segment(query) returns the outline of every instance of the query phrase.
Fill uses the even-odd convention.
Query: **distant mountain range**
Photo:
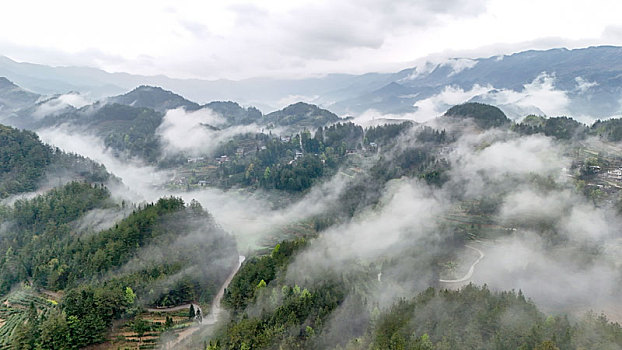
[[[299,102],[277,111],[265,115],[255,107],[246,108],[233,101],[213,101],[205,105],[201,105],[160,87],[142,85],[127,93],[109,97],[90,103],[83,96],[76,92],[46,96],[27,91],[5,78],[0,78],[0,122],[15,127],[34,130],[64,125],[100,137],[107,148],[112,149],[118,155],[124,154],[154,163],[162,157],[162,147],[157,130],[162,124],[168,110],[182,108],[187,112],[205,110],[207,115],[215,115],[218,124],[213,125],[209,122],[192,122],[215,131],[237,126],[255,125],[259,128],[277,129],[282,133],[297,132],[305,128],[311,130],[345,120],[333,113],[315,105]],[[172,115],[172,119],[180,119],[182,115]]]
[[[601,118],[622,114],[622,47],[602,46],[575,50],[555,49],[543,51],[527,51],[505,56],[472,59],[460,58],[410,68],[394,73],[372,73],[360,75],[332,74],[320,78],[290,79],[255,78],[237,81],[225,80],[174,79],[163,76],[144,76],[121,73],[108,73],[98,69],[81,67],[56,67],[16,62],[0,56],[0,74],[31,92],[47,95],[77,91],[93,99],[121,94],[142,85],[158,86],[182,95],[198,103],[179,100],[172,105],[182,105],[188,108],[195,108],[200,104],[216,100],[235,101],[243,105],[252,105],[267,113],[299,101],[312,103],[341,115],[357,115],[372,108],[382,114],[396,114],[426,112],[425,107],[431,104],[439,105],[438,110],[443,111],[453,104],[469,101],[495,104],[514,119],[530,113],[555,115],[560,114]],[[131,93],[116,97],[125,104],[142,90],[138,89]],[[159,111],[170,106],[149,106]]]

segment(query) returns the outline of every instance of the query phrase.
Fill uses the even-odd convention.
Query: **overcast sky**
[[[4,2],[0,7],[0,54],[19,61],[56,65],[79,65],[140,74],[163,74],[174,77],[221,78],[237,79],[260,76],[303,77],[337,72],[358,73],[373,71],[393,71],[415,65],[426,59],[438,60],[444,57],[478,57],[536,49],[559,47],[571,48],[605,44],[622,46],[622,26],[620,20],[622,0],[574,0],[388,0],[384,1],[362,0],[297,0],[144,1],[118,0],[96,1],[44,1],[22,0]]]

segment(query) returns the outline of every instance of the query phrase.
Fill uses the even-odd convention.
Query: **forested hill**
[[[501,127],[505,125],[509,125],[511,121],[498,107],[480,103],[465,103],[450,108],[443,116],[455,120],[462,118],[470,118],[481,128],[486,129],[496,127]]]
[[[340,121],[340,117],[329,111],[318,107],[318,106],[309,104],[302,102],[298,102],[298,103],[290,105],[281,110],[270,113],[264,116],[263,122],[269,125],[271,124],[275,126],[291,126],[296,128],[299,130],[305,128],[313,130],[320,127]]]
[[[14,129],[0,124],[0,199],[13,194],[34,191],[45,181],[46,175],[63,178],[83,179],[92,182],[106,182],[110,177],[103,166],[83,157],[64,153],[41,142],[36,134],[30,131]]]
[[[160,87],[142,85],[131,91],[125,94],[108,98],[107,102],[112,103],[116,103],[136,107],[149,108],[163,113],[170,109],[174,109],[182,107],[188,110],[195,110],[200,108],[198,104],[188,100],[179,95],[167,90],[165,90]]]
[[[314,242],[300,239],[294,241],[285,241],[275,246],[271,253],[247,261],[229,286],[224,302],[233,314],[233,320],[210,339],[207,350],[244,349],[414,350],[485,349],[567,350],[584,349],[618,349],[622,347],[622,329],[619,324],[609,322],[605,316],[589,313],[576,321],[564,316],[547,316],[520,291],[497,292],[470,284],[457,291],[429,288],[407,299],[402,299],[385,308],[367,300],[366,293],[383,284],[374,278],[374,271],[362,269],[348,275],[326,273],[321,282],[298,284],[287,283],[293,278],[287,276],[288,266],[304,248]]]
[[[108,190],[104,187],[74,182],[31,200],[19,200],[11,207],[3,211],[3,218],[12,224],[11,230],[0,238],[0,285],[2,294],[19,285],[26,290],[50,290],[60,292],[63,296],[58,305],[36,305],[31,307],[49,317],[28,316],[24,309],[22,323],[13,323],[1,328],[0,344],[29,344],[44,349],[78,348],[104,340],[112,321],[120,317],[134,317],[145,305],[168,306],[191,302],[209,303],[238,259],[235,242],[232,237],[216,226],[211,216],[196,202],[187,205],[179,198],[164,198],[155,203],[134,207],[132,213],[109,229],[98,232],[84,231],[76,222],[93,210],[122,211],[127,209],[111,200]]]
[[[0,116],[8,115],[19,110],[20,109],[28,107],[36,103],[41,96],[40,95],[23,89],[13,83],[4,77],[0,77]]]
[[[230,101],[214,101],[202,106],[208,108],[216,113],[225,119],[228,125],[246,125],[254,123],[261,123],[262,113],[259,109],[252,107],[243,108],[238,103]]]
[[[52,152],[50,148],[41,143],[37,135],[32,132],[26,131],[22,131],[5,126],[0,125],[0,197],[5,197],[11,194],[35,190],[52,158]]]

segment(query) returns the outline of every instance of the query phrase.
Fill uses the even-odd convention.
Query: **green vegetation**
[[[155,131],[162,122],[163,114],[152,109],[141,107],[136,107],[114,103],[108,104],[99,103],[56,116],[49,116],[42,121],[40,126],[50,126],[63,123],[71,123],[81,127],[87,127],[104,140],[104,145],[119,153],[141,158],[149,162],[156,162],[161,154],[160,145]]]
[[[445,181],[443,173],[446,165],[431,155],[435,148],[448,142],[445,131],[438,131],[428,127],[417,130],[417,138],[426,145],[400,150],[397,159],[377,158],[379,147],[383,147],[383,153],[389,153],[395,145],[398,137],[412,129],[413,124],[409,122],[399,124],[374,127],[364,130],[361,126],[348,122],[317,128],[314,135],[306,129],[292,136],[278,138],[264,134],[247,134],[238,136],[218,148],[216,153],[227,157],[220,157],[215,161],[210,160],[187,164],[185,179],[189,184],[205,183],[214,186],[227,188],[236,187],[274,189],[292,192],[304,192],[320,179],[333,175],[345,166],[358,167],[366,158],[371,162],[377,162],[375,169],[384,174],[377,180],[383,183],[389,179],[415,174],[432,183],[441,184]]]
[[[246,125],[254,123],[260,123],[263,115],[258,109],[253,107],[243,108],[238,103],[229,101],[213,101],[203,106],[215,112],[226,120],[228,125]]]
[[[223,305],[237,313],[244,311],[247,305],[255,300],[257,292],[276,278],[278,274],[286,267],[289,261],[295,253],[307,245],[305,240],[302,238],[294,241],[283,241],[275,246],[270,255],[258,257],[253,257],[246,261],[243,266],[236,275],[226,290],[223,300]]]
[[[622,347],[622,330],[618,324],[609,323],[605,317],[589,314],[574,325],[565,317],[548,317],[538,310],[533,303],[525,299],[521,292],[492,292],[485,287],[469,286],[457,291],[427,289],[412,300],[400,300],[370,324],[370,329],[360,338],[351,340],[347,345],[347,349],[527,349],[560,349],[612,349]]]
[[[122,95],[109,98],[109,102],[130,106],[142,108],[148,108],[163,113],[167,110],[182,107],[188,110],[196,110],[200,108],[199,105],[186,99],[181,96],[160,87],[142,85],[131,91]]]
[[[466,103],[454,106],[448,110],[444,115],[444,117],[458,118],[472,118],[475,123],[481,128],[486,129],[495,127],[499,127],[510,124],[510,120],[505,115],[499,108],[490,105],[479,103]]]
[[[304,128],[313,129],[340,121],[340,117],[329,111],[307,103],[299,102],[298,103],[290,105],[281,110],[270,113],[264,116],[263,123],[267,125],[278,126],[294,126],[299,130]]]
[[[613,349],[622,346],[622,328],[617,324],[611,323],[604,317],[590,313],[574,322],[563,316],[547,316],[519,292],[492,292],[486,286],[480,287],[469,285],[457,291],[428,289],[409,300],[402,299],[381,312],[375,304],[368,304],[358,291],[361,281],[343,276],[339,278],[326,276],[324,281],[306,287],[286,284],[286,267],[292,256],[301,247],[299,242],[280,242],[269,255],[254,258],[243,266],[227,291],[227,304],[235,318],[209,342],[206,349],[296,349],[305,348],[346,349],[522,349]],[[335,325],[329,322],[336,317],[346,324]],[[340,334],[335,334],[331,327],[343,327]]]
[[[46,194],[30,200],[18,200],[5,216],[5,220],[11,220],[14,227],[3,235],[0,240],[0,253],[3,257],[0,261],[0,293],[6,293],[13,284],[32,278],[41,283],[42,287],[55,286],[63,287],[67,282],[67,274],[79,272],[83,266],[77,265],[71,265],[76,271],[69,271],[66,262],[58,259],[58,255],[62,252],[69,256],[73,255],[67,246],[70,240],[76,240],[71,234],[72,229],[70,223],[94,208],[99,208],[111,205],[109,201],[109,192],[103,187],[84,183],[72,182],[62,187],[52,190]]]
[[[39,317],[44,318],[48,318],[53,317],[54,309],[54,301],[42,298],[27,290],[22,290],[9,294],[2,302],[0,309],[0,349],[11,348],[19,348],[11,345],[16,345],[20,342],[15,339],[23,339],[27,334],[28,329],[20,328],[26,322],[32,322]]]
[[[0,285],[3,293],[19,282],[32,284],[34,288],[64,291],[62,303],[58,307],[53,321],[36,318],[17,328],[35,337],[27,343],[41,343],[43,334],[68,332],[69,336],[64,340],[67,347],[79,347],[102,341],[113,320],[123,316],[131,316],[141,304],[168,306],[191,301],[209,302],[228,273],[226,268],[208,269],[213,262],[233,265],[237,259],[235,243],[231,237],[215,225],[210,215],[195,201],[187,207],[181,199],[175,198],[160,199],[157,203],[143,205],[110,229],[86,235],[72,224],[90,210],[97,208],[120,209],[111,200],[107,189],[102,186],[73,182],[30,200],[19,200],[2,215],[13,222],[13,229],[3,235],[0,241]],[[146,251],[156,254],[153,259],[139,254]],[[60,327],[65,330],[49,330],[48,327]],[[197,270],[197,265],[206,267]]]
[[[35,133],[28,131],[14,129],[6,126],[0,125],[0,198],[6,197],[12,194],[23,192],[34,191],[44,174],[47,167],[52,162],[52,152],[50,148],[40,142],[39,138]]]
[[[233,313],[234,319],[216,340],[212,340],[206,349],[257,349],[277,347],[288,348],[311,348],[317,339],[315,334],[320,333],[331,314],[345,298],[345,289],[335,282],[323,282],[308,289],[297,285],[290,285],[281,281],[285,273],[285,269],[295,253],[306,245],[304,238],[295,241],[285,241],[275,246],[270,255],[254,258],[245,263],[228,288],[223,302]],[[271,300],[272,308],[262,310],[260,315],[250,316],[245,308],[256,301],[260,295]]]
[[[367,142],[373,142],[377,144],[382,145],[389,144],[395,142],[396,138],[408,130],[412,129],[414,125],[412,122],[408,121],[398,124],[389,124],[373,127],[373,126],[365,130],[365,138]]]
[[[225,335],[217,340],[211,341],[207,348],[211,350],[222,349],[261,349],[279,347],[286,349],[303,348],[312,348],[313,341],[317,340],[316,332],[321,332],[323,324],[327,321],[331,313],[345,298],[344,292],[339,286],[332,284],[330,285],[321,285],[309,290],[296,285],[292,286],[284,285],[277,296],[281,301],[280,305],[272,311],[265,312],[259,317],[246,317],[228,325]]]
[[[0,125],[0,199],[15,194],[34,191],[45,182],[47,175],[47,181],[53,182],[57,179],[64,182],[68,178],[75,180],[83,180],[93,183],[101,183],[110,179],[110,175],[103,166],[79,155],[65,153],[42,143],[35,133]]]
[[[565,117],[559,117],[547,118],[532,116],[527,116],[521,123],[513,125],[514,130],[521,134],[528,135],[539,133],[562,140],[581,139],[587,136],[588,128],[583,124],[571,118]]]
[[[603,121],[597,120],[591,127],[591,132],[596,134],[611,142],[618,142],[622,140],[622,119],[618,118],[614,118]]]
[[[459,277],[460,247],[471,240],[510,237],[517,229],[527,229],[542,238],[542,247],[581,251],[583,260],[597,259],[598,249],[570,242],[554,220],[536,215],[500,222],[496,216],[516,184],[544,194],[568,189],[551,175],[503,175],[503,180],[483,179],[487,193],[465,195],[460,181],[449,182],[456,131],[439,130],[409,122],[364,128],[311,105],[300,103],[263,117],[255,108],[243,108],[232,102],[213,102],[206,105],[224,118],[227,125],[265,124],[290,127],[290,136],[255,133],[239,134],[217,148],[216,156],[161,160],[161,147],[155,133],[164,115],[153,110],[187,103],[163,90],[163,99],[152,98],[144,86],[122,98],[142,100],[141,107],[118,104],[97,105],[63,115],[80,125],[93,127],[110,148],[165,165],[183,165],[173,186],[211,186],[248,189],[277,198],[277,206],[299,197],[321,181],[334,175],[345,184],[324,211],[275,229],[263,236],[262,245],[271,247],[275,241],[288,238],[262,254],[253,251],[226,289],[222,302],[232,316],[204,344],[207,349],[556,349],[621,348],[622,329],[602,316],[589,315],[577,320],[545,314],[519,292],[498,292],[472,285],[457,291],[435,289],[450,269]],[[0,309],[0,349],[76,349],[101,342],[111,347],[155,348],[158,340],[165,344],[200,319],[239,257],[235,242],[196,201],[187,204],[178,197],[163,198],[154,203],[137,205],[116,202],[102,183],[110,178],[102,166],[41,144],[34,133],[0,127],[0,155],[2,159],[1,196],[33,190],[47,177],[68,172],[75,180],[32,199],[22,199],[0,209],[0,294],[6,298]],[[365,224],[366,218],[382,212],[388,187],[418,180],[430,192],[440,187],[453,209],[436,212],[434,233],[418,238],[415,246],[398,243],[390,248],[396,254],[344,258],[347,269],[331,265],[311,276],[292,276],[289,269],[297,254],[309,247],[317,236],[336,234],[332,230],[317,234],[335,224]],[[615,172],[604,177],[604,170],[617,169],[620,159],[584,149],[585,135],[598,135],[607,141],[618,141],[619,120],[597,122],[590,128],[568,117],[549,118],[530,116],[513,125],[498,108],[469,102],[449,109],[444,120],[470,118],[481,128],[508,127],[524,136],[539,133],[565,141],[575,162],[570,170],[579,189],[595,202],[604,200],[606,188],[595,181],[615,181]],[[81,223],[95,210],[109,211],[125,217],[104,230],[83,229]],[[191,307],[169,312],[144,307],[170,307],[197,302],[203,309]],[[412,228],[399,229],[405,240],[426,223],[414,223]],[[491,145],[487,140],[473,147],[475,153]],[[485,170],[475,169],[484,178]]]

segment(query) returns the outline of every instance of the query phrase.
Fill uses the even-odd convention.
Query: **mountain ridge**
[[[553,88],[565,93],[571,98],[568,108],[571,113],[602,117],[618,114],[622,110],[619,101],[622,66],[622,47],[612,46],[594,46],[580,49],[559,48],[546,50],[531,50],[482,58],[454,58],[420,67],[409,67],[396,72],[355,74],[330,74],[317,78],[288,79],[252,78],[237,81],[227,80],[176,79],[163,76],[144,76],[125,73],[109,73],[95,68],[81,67],[53,67],[16,62],[6,58],[0,61],[0,74],[5,76],[28,89],[42,93],[62,93],[72,90],[91,93],[95,98],[120,94],[142,85],[152,85],[176,92],[191,100],[203,104],[212,101],[236,101],[244,105],[253,105],[263,110],[277,110],[283,107],[283,101],[293,96],[332,110],[337,114],[360,113],[372,108],[384,113],[409,113],[417,110],[413,105],[417,102],[440,93],[444,87],[455,86],[468,91],[475,84],[521,92],[540,75],[545,73],[554,78]],[[577,90],[577,77],[596,84],[586,91]],[[392,83],[397,83],[404,87],[390,94]]]

